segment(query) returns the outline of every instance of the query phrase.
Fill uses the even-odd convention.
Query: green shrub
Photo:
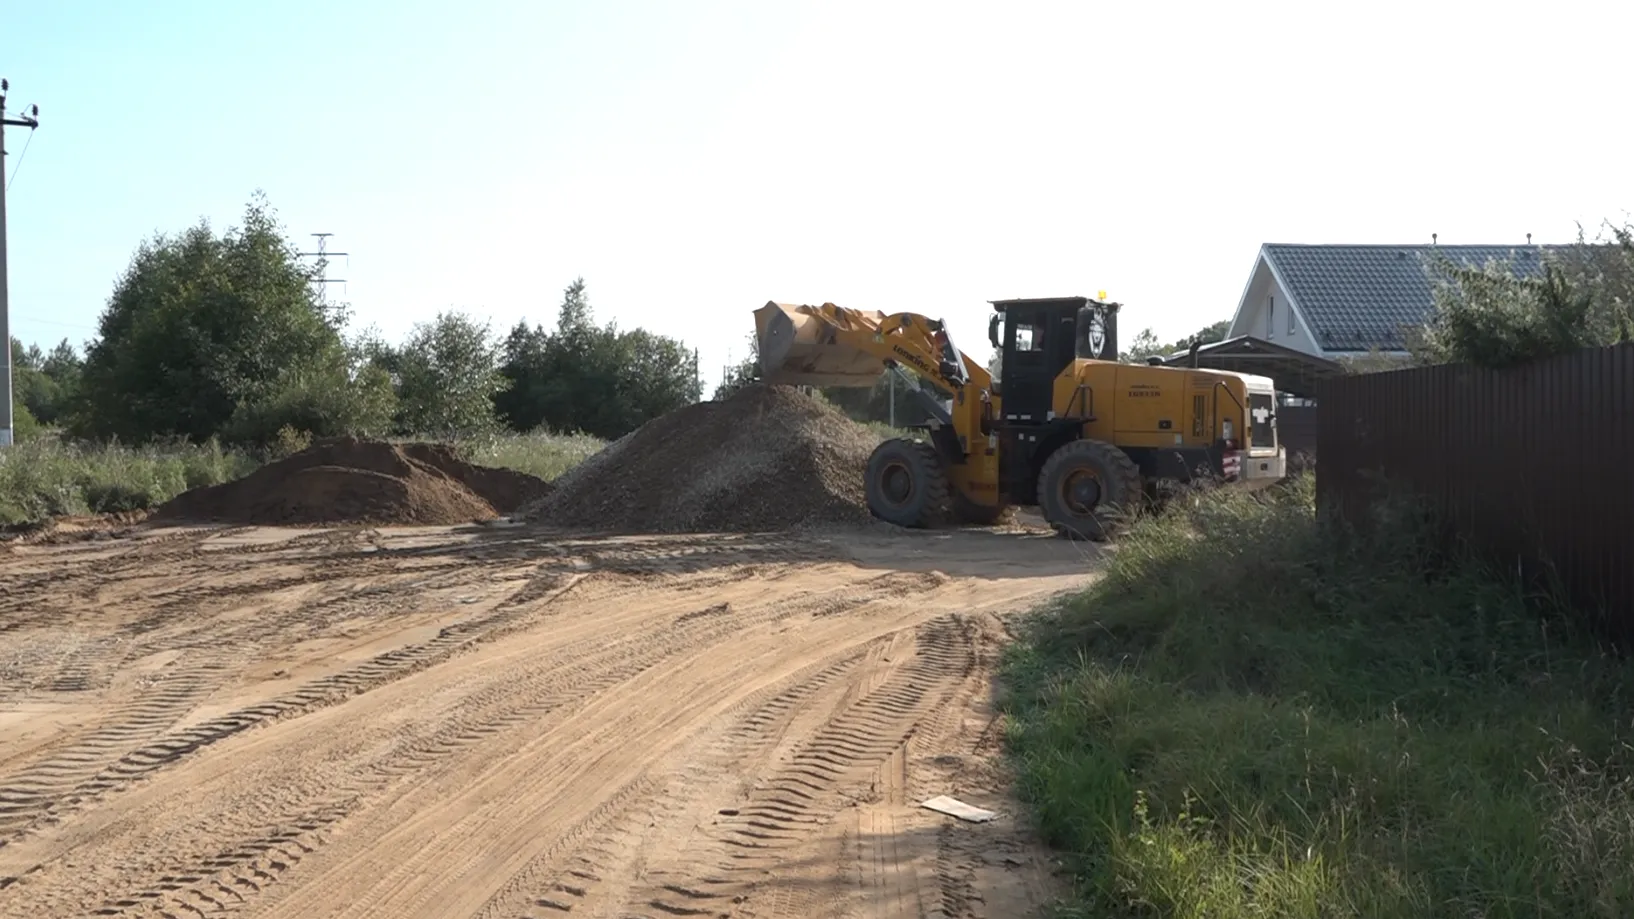
[[[1410,335],[1416,359],[1424,363],[1466,362],[1481,367],[1504,368],[1583,349],[1634,341],[1634,226],[1606,223],[1593,241],[1580,229],[1576,246],[1542,253],[1542,273],[1525,277],[1506,261],[1476,266],[1459,264],[1442,255],[1431,258],[1434,307],[1426,323]]]
[[[13,403],[13,443],[21,443],[35,440],[44,435],[45,429],[24,403],[18,401]]]
[[[1607,656],[1558,610],[1539,616],[1516,588],[1466,560],[1437,566],[1425,530],[1409,515],[1389,518],[1368,538],[1318,524],[1308,476],[1284,491],[1255,496],[1227,491],[1181,501],[1164,515],[1140,521],[1112,554],[1105,576],[1088,592],[1035,619],[1006,662],[1010,734],[1023,792],[1049,842],[1069,852],[1078,882],[1069,915],[1221,917],[1624,916],[1634,911],[1634,752],[1624,692],[1634,684],[1634,667]]]
[[[183,491],[240,477],[255,467],[257,459],[242,452],[226,451],[213,442],[201,446],[180,444],[127,447],[122,445],[86,446],[47,438],[14,446],[0,453],[0,524],[11,525],[36,522],[58,516],[129,511],[155,507]]]

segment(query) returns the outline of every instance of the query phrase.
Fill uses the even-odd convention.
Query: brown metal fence
[[[1316,406],[1300,405],[1280,406],[1277,412],[1277,427],[1278,441],[1286,450],[1290,457],[1296,454],[1304,454],[1313,458],[1317,449],[1318,425],[1318,410]]]
[[[1413,492],[1462,540],[1529,580],[1544,576],[1565,589],[1579,607],[1608,616],[1607,626],[1621,638],[1634,637],[1634,362],[1634,344],[1588,350],[1515,369],[1497,371],[1450,365],[1344,377],[1324,382],[1319,391],[1317,500],[1319,509],[1359,521],[1383,484]]]

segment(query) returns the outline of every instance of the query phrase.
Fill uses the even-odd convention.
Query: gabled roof
[[[1317,343],[1326,351],[1406,350],[1402,329],[1424,323],[1432,307],[1433,253],[1471,267],[1480,267],[1494,260],[1508,262],[1515,272],[1529,276],[1540,272],[1542,252],[1570,247],[1531,245],[1502,246],[1494,245],[1324,245],[1264,244],[1262,255],[1310,328]]]

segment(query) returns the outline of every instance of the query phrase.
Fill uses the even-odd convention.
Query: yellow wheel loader
[[[915,389],[928,414],[927,439],[892,439],[878,446],[867,465],[865,487],[869,508],[880,519],[906,527],[930,527],[946,522],[991,523],[1009,506],[1036,506],[1058,533],[1100,541],[1136,512],[1157,481],[1219,480],[1240,487],[1262,487],[1285,477],[1285,452],[1276,439],[1276,392],[1269,378],[1230,372],[1117,362],[1117,304],[1100,297],[994,300],[988,340],[1001,353],[1000,379],[953,345],[942,322],[918,315],[769,302],[755,312],[762,378],[767,384],[872,387],[886,368],[902,368],[927,384],[934,393]]]

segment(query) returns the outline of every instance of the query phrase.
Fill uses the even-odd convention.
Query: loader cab
[[[1002,353],[999,386],[1003,424],[1043,423],[1051,418],[1055,379],[1077,359],[1117,360],[1116,315],[1119,304],[1079,297],[991,301],[995,311],[989,330],[990,343]]]

